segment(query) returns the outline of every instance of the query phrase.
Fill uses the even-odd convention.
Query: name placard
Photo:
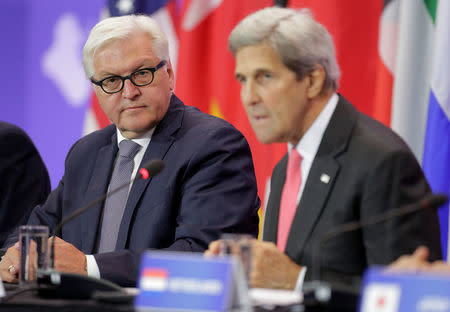
[[[396,273],[388,272],[383,268],[371,268],[365,273],[364,277],[359,312],[366,312],[379,311],[386,312],[406,311],[429,312],[443,312],[450,311],[450,275],[440,275],[429,273]]]
[[[201,254],[174,252],[146,251],[143,256],[141,262],[139,281],[138,285],[140,292],[135,301],[135,308],[140,311],[171,310],[198,311],[225,311],[231,306],[233,298],[233,260],[228,257],[206,258]]]

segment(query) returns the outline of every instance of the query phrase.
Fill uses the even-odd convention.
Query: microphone
[[[150,172],[152,176],[154,176],[161,172],[165,166],[164,162],[161,160],[150,160],[140,169],[134,178],[113,190],[109,191],[99,198],[94,200],[85,206],[76,210],[71,214],[65,218],[60,222],[52,233],[52,242],[50,252],[50,261],[49,265],[50,269],[54,269],[54,239],[55,235],[59,232],[64,225],[95,205],[115,193],[128,186],[135,181],[142,178],[144,180],[150,177]]]
[[[62,274],[59,273],[55,274],[54,267],[54,243],[56,234],[61,230],[64,225],[72,220],[98,203],[103,201],[108,197],[126,187],[135,181],[142,179],[144,180],[159,173],[164,169],[165,165],[164,161],[155,159],[157,160],[151,160],[144,164],[133,179],[108,192],[84,206],[76,210],[61,221],[52,232],[52,239],[49,258],[49,268],[44,272],[40,272],[38,279],[40,283],[53,285],[57,284],[61,284],[83,283],[81,286],[83,290],[81,295],[71,294],[65,290],[60,291],[65,296],[87,298],[96,290],[113,290],[117,291],[121,288],[116,285],[107,281],[89,278],[84,276],[82,277],[75,274],[66,273]],[[62,279],[65,279],[65,283],[62,283]]]
[[[313,259],[316,266],[312,268],[312,282],[307,283],[303,289],[305,299],[308,299],[314,302],[326,303],[333,299],[332,288],[331,286],[321,282],[322,274],[321,256],[320,251],[324,243],[340,235],[367,227],[374,224],[387,221],[394,218],[410,214],[422,210],[439,207],[448,200],[447,196],[443,194],[428,194],[420,201],[370,217],[365,220],[355,221],[344,223],[326,232],[320,236],[317,244],[313,253]],[[351,287],[338,287],[339,294],[334,295],[339,298],[334,300],[345,300],[345,304],[350,304],[356,308],[357,301],[359,296],[359,289],[356,293]]]

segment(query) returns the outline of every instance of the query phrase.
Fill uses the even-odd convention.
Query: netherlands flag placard
[[[162,292],[167,290],[168,286],[168,278],[169,274],[168,270],[164,269],[156,268],[147,268],[143,270],[140,282],[140,289],[148,291],[157,291]]]

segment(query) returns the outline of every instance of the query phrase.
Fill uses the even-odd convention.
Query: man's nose
[[[253,83],[249,82],[242,87],[241,94],[241,98],[244,105],[251,105],[257,102],[258,98],[258,96],[257,92]]]
[[[122,92],[122,96],[125,98],[130,99],[134,98],[140,94],[140,89],[132,83],[130,79],[126,79],[124,82],[124,84]]]

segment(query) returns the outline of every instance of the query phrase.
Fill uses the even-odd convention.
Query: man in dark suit
[[[313,270],[321,271],[321,279],[350,283],[358,280],[369,265],[390,263],[403,254],[412,252],[419,245],[428,245],[432,259],[441,258],[437,212],[430,210],[396,218],[333,237],[320,243],[325,233],[349,222],[358,222],[422,199],[430,190],[419,165],[407,146],[395,133],[378,122],[360,113],[342,96],[337,94],[339,71],[331,37],[325,28],[314,20],[309,12],[278,8],[267,8],[248,16],[234,29],[229,38],[229,46],[236,59],[235,75],[241,86],[241,98],[254,131],[261,143],[288,142],[288,152],[276,166],[272,174],[270,195],[265,213],[262,242],[254,242],[253,246],[250,284],[255,287],[283,288],[292,289],[300,287],[304,279],[311,279]],[[207,253],[216,253],[219,244],[214,242]],[[316,257],[318,248],[321,256]]]
[[[31,140],[25,132],[19,128],[11,124],[4,122],[0,122],[0,175],[1,179],[0,188],[0,245],[2,245],[9,234],[16,229],[18,225],[24,224],[27,220],[32,210],[35,206],[44,202],[50,192],[50,182],[48,172],[36,148]]]
[[[167,39],[154,20],[146,16],[122,16],[103,20],[93,28],[84,48],[83,59],[86,75],[92,82],[101,107],[113,124],[77,141],[67,155],[64,176],[56,190],[52,192],[46,203],[33,211],[28,223],[49,225],[51,232],[63,218],[115,187],[114,183],[122,178],[128,169],[128,182],[141,165],[152,159],[163,159],[166,167],[160,174],[147,180],[135,180],[122,197],[114,195],[65,225],[56,241],[55,264],[57,270],[98,276],[125,286],[135,286],[141,251],[151,248],[195,252],[204,251],[210,242],[225,232],[245,232],[256,236],[258,229],[257,211],[260,205],[250,150],[245,138],[229,123],[201,112],[195,108],[186,106],[173,94],[174,76],[169,57]],[[0,265],[2,280],[14,281],[17,276],[9,269],[12,264],[17,269],[17,249],[11,246]]]

